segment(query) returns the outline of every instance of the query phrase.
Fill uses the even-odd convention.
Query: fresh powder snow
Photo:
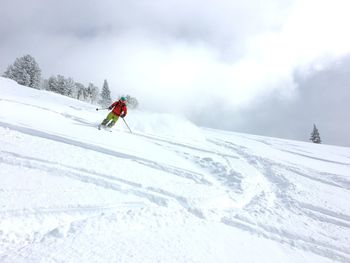
[[[350,148],[331,146],[216,130],[196,126],[180,116],[131,110],[125,119],[133,132],[129,132],[123,121],[119,120],[110,133],[96,128],[109,111],[96,111],[96,106],[46,91],[21,86],[8,79],[0,78],[0,262],[202,262],[241,262],[277,263],[286,262],[350,262]]]

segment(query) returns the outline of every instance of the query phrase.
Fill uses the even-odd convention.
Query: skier
[[[125,97],[121,97],[120,100],[116,101],[107,109],[112,110],[102,122],[98,127],[99,130],[101,127],[102,126],[110,128],[112,128],[115,124],[119,118],[119,117],[123,118],[126,116],[127,112],[126,99]]]

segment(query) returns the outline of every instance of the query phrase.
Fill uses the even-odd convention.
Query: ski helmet
[[[124,97],[121,97],[120,99],[121,101],[125,101],[128,100]]]

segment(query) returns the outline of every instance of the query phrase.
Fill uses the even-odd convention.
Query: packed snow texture
[[[96,106],[49,92],[27,88],[7,79],[0,79],[0,262],[270,262],[350,262],[350,149],[201,128],[178,116],[130,110],[126,120],[133,133],[129,131],[120,119],[110,133],[96,128],[108,111],[96,111]]]

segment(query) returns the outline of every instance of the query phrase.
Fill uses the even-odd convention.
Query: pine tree
[[[314,143],[318,143],[319,144],[321,143],[321,139],[317,128],[316,129],[316,125],[314,124],[312,133],[311,134],[310,140]]]
[[[65,86],[65,80],[64,76],[60,75],[57,75],[58,92],[58,93],[62,95],[66,95],[67,92]]]
[[[77,88],[76,87],[75,82],[70,76],[69,78],[65,78],[64,81],[64,95],[71,97],[75,97],[77,92]]]
[[[47,90],[49,90],[49,80],[47,79],[42,79],[40,86],[40,89]]]
[[[53,92],[61,94],[61,93],[57,77],[55,76],[51,76],[48,80],[48,89],[49,91],[53,91]]]
[[[98,87],[94,86],[94,84],[93,83],[89,83],[87,90],[88,99],[90,100],[90,103],[94,103],[97,102],[98,97],[99,93],[99,91]]]
[[[84,101],[86,101],[88,97],[87,92],[87,88],[82,84],[78,82],[75,83],[77,93],[76,96],[77,99]]]
[[[55,76],[50,77],[48,81],[48,90],[67,96],[72,97],[76,97],[78,92],[77,89],[76,84],[72,78],[65,78],[65,77],[61,75],[57,75],[57,77]]]
[[[33,57],[29,55],[24,56],[16,59],[14,63],[12,65],[8,66],[7,70],[4,72],[3,77],[9,78],[15,80],[18,84],[38,89],[40,88],[41,76],[41,70],[38,64]]]
[[[100,95],[101,98],[100,99],[99,104],[104,107],[111,105],[112,101],[110,93],[111,93],[108,85],[107,80],[104,80],[104,82],[101,94]]]

